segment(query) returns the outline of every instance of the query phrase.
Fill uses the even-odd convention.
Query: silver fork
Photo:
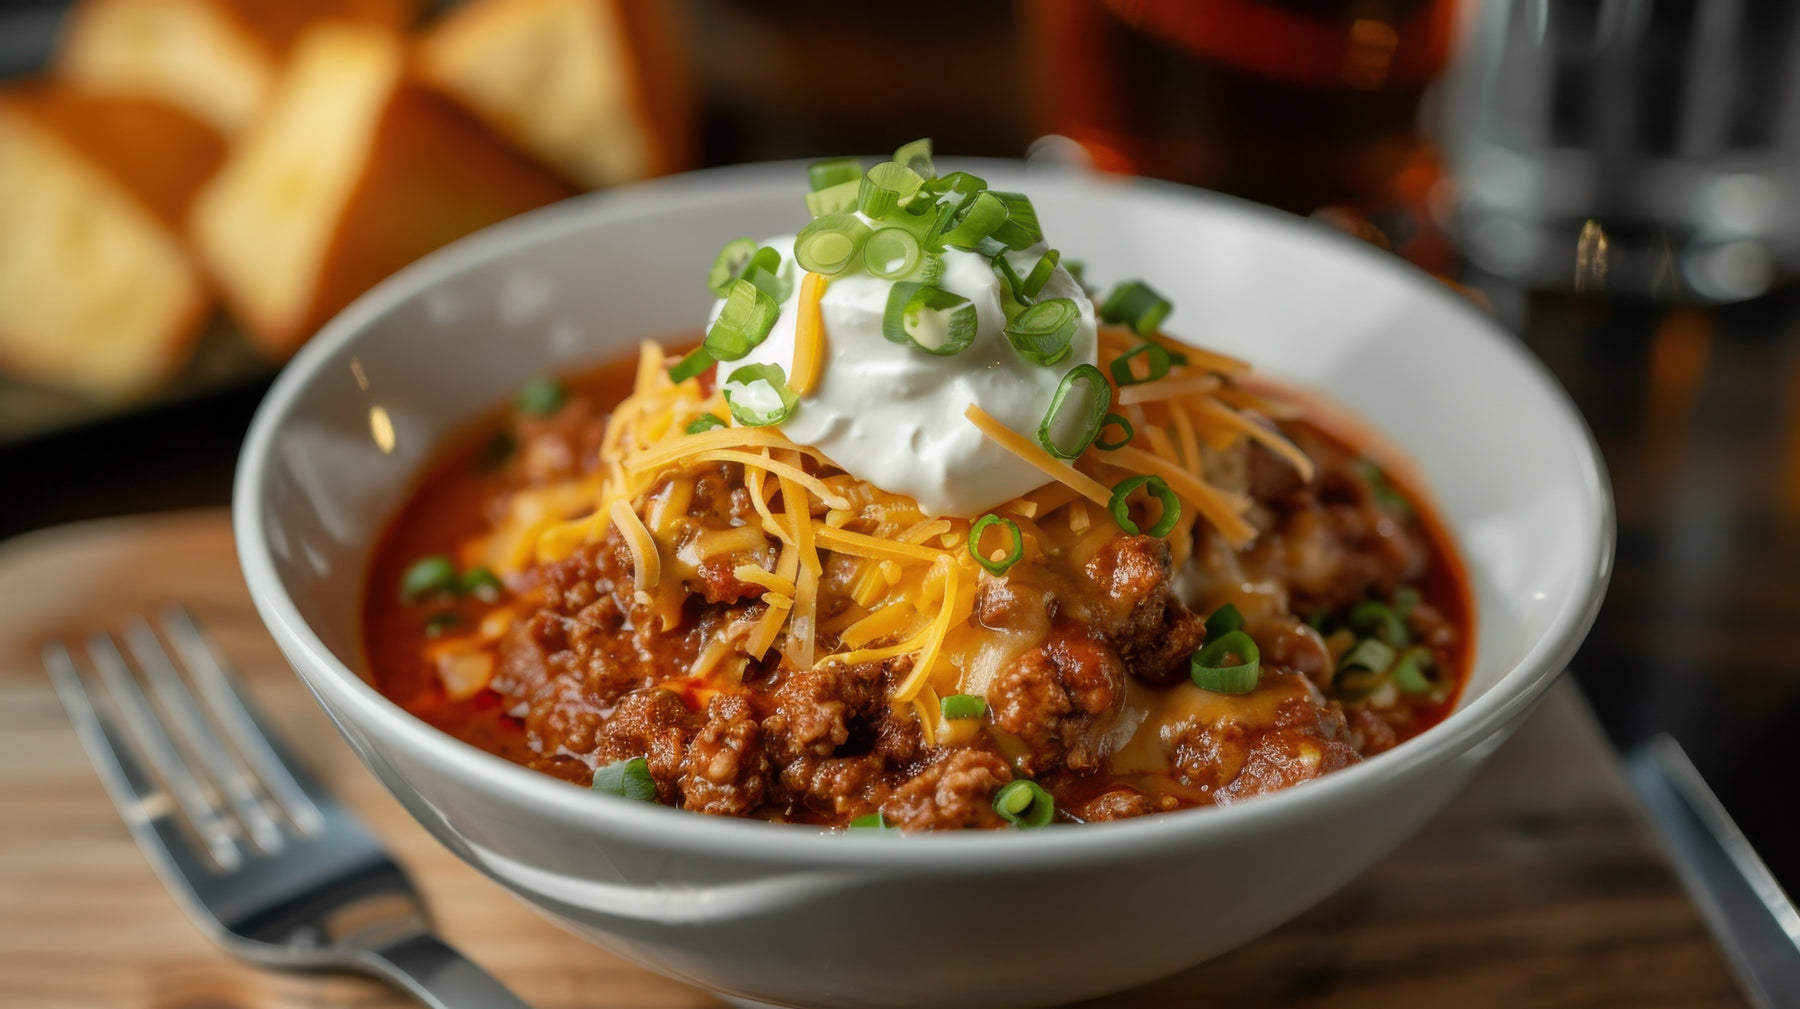
[[[250,704],[233,673],[185,610],[175,607],[160,615],[161,637],[145,619],[134,619],[123,632],[124,648],[108,633],[90,633],[83,649],[102,689],[96,695],[70,647],[54,641],[43,648],[42,659],[81,742],[138,844],[196,925],[230,952],[273,968],[350,969],[387,979],[434,1009],[528,1009],[505,987],[431,932],[422,901],[404,873],[363,825],[291,758]],[[94,704],[95,696],[108,696],[127,733]],[[139,684],[140,675],[156,699],[154,705]]]

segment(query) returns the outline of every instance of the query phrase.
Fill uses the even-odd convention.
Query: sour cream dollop
[[[946,249],[938,287],[971,300],[977,312],[978,332],[970,346],[960,353],[942,357],[885,339],[881,327],[892,283],[859,270],[832,279],[821,300],[826,350],[819,380],[779,428],[792,441],[818,449],[847,472],[886,491],[915,498],[928,514],[973,517],[1047,483],[1045,474],[984,436],[963,414],[973,403],[1013,430],[1031,439],[1065,374],[1077,365],[1097,363],[1097,335],[1094,307],[1072,275],[1058,265],[1038,298],[1072,298],[1081,313],[1068,358],[1049,368],[1027,360],[1007,341],[999,280],[989,259],[974,253]],[[795,270],[793,287],[770,334],[745,359],[720,364],[721,380],[745,364],[777,364],[787,373],[793,363],[801,275],[793,260],[794,235],[763,242],[782,253],[784,268]],[[724,383],[728,394],[762,410],[774,405],[766,386]],[[1027,275],[1048,247],[1042,243],[1007,255],[1018,274]]]

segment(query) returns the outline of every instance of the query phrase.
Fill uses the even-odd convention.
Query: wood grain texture
[[[38,662],[39,646],[178,599],[191,607],[241,668],[259,700],[311,766],[374,826],[420,883],[445,935],[541,1009],[626,1006],[642,1009],[718,1006],[709,996],[636,968],[562,932],[459,861],[415,824],[352,755],[278,655],[248,603],[223,513],[205,512],[64,528],[0,545],[0,843],[0,1003],[21,1009],[245,1009],[409,1005],[379,984],[348,977],[274,974],[234,962],[189,926],[134,846],[70,730]],[[1210,1005],[1241,1007],[1726,1007],[1746,1004],[1696,912],[1673,879],[1578,694],[1562,685],[1457,801],[1408,845],[1321,905],[1268,936],[1210,963],[1140,990],[1087,1003],[1089,1009]]]

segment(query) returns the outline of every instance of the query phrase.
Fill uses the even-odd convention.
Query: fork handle
[[[358,950],[358,959],[368,970],[395,983],[431,1009],[531,1009],[495,978],[454,948],[431,933],[415,933],[384,944],[368,946]]]

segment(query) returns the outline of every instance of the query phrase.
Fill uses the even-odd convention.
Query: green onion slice
[[[727,426],[723,419],[712,413],[705,413],[689,423],[685,429],[686,434],[696,434]]]
[[[1410,515],[1413,509],[1410,500],[1394,486],[1382,469],[1371,461],[1364,459],[1357,464],[1357,469],[1371,493],[1378,503],[1403,515]]]
[[[867,238],[863,248],[864,265],[871,275],[881,279],[896,280],[907,276],[920,266],[925,254],[919,238],[910,232],[899,227],[884,227],[875,231]]]
[[[929,224],[923,239],[927,249],[934,250],[942,248],[942,235],[958,223],[971,202],[988,187],[985,180],[965,172],[957,171],[925,182],[909,208],[917,213],[923,211],[921,218]],[[926,207],[921,208],[918,204],[929,201]]]
[[[883,319],[883,334],[888,340],[941,356],[953,355],[964,350],[973,342],[978,330],[978,317],[974,304],[968,299],[923,282],[900,282],[892,286]]]
[[[1435,692],[1437,686],[1426,672],[1435,664],[1430,651],[1425,645],[1413,645],[1402,652],[1392,668],[1393,682],[1401,692],[1412,695],[1426,695]]]
[[[460,590],[489,603],[496,601],[505,591],[505,586],[494,572],[485,566],[476,566],[463,573],[460,580]]]
[[[746,236],[728,241],[717,255],[708,273],[707,286],[714,294],[721,297],[725,296],[731,281],[737,279],[758,251],[758,245]]]
[[[515,396],[515,407],[520,413],[543,417],[555,414],[568,401],[568,392],[562,384],[551,378],[541,377],[527,383],[519,389]]]
[[[658,801],[656,784],[645,757],[639,756],[618,761],[596,769],[591,785],[592,790],[635,800],[654,803]]]
[[[1040,293],[1052,275],[1061,258],[1060,252],[1055,249],[1050,249],[1040,257],[1022,281],[1019,292],[1023,297],[1034,298]]]
[[[1064,375],[1036,432],[1038,444],[1054,456],[1066,460],[1078,458],[1096,439],[1104,425],[1111,396],[1111,389],[1103,373],[1092,365],[1082,363]]]
[[[985,715],[987,708],[986,700],[978,695],[962,694],[953,694],[943,698],[941,702],[941,711],[945,719],[978,719]]]
[[[932,179],[936,174],[933,159],[933,146],[930,138],[923,138],[904,145],[896,150],[893,160],[911,170],[923,179]]]
[[[1347,624],[1361,635],[1373,635],[1389,645],[1399,649],[1410,643],[1410,634],[1404,619],[1391,606],[1376,600],[1363,600],[1351,609],[1347,618]]]
[[[980,252],[982,241],[988,238],[1007,221],[1007,208],[1005,203],[991,191],[982,191],[956,213],[953,226],[942,232],[937,241],[943,245]]]
[[[1125,325],[1141,337],[1147,337],[1156,330],[1172,309],[1171,303],[1142,282],[1132,281],[1119,284],[1107,296],[1100,309],[1103,320],[1112,324]]]
[[[429,638],[439,638],[447,631],[462,625],[463,621],[460,615],[451,610],[445,610],[432,614],[424,623],[424,633]]]
[[[1403,618],[1408,617],[1422,600],[1419,590],[1412,586],[1402,586],[1395,591],[1392,604],[1395,611]]]
[[[1021,529],[1013,520],[990,513],[982,516],[972,525],[968,540],[969,553],[982,567],[994,575],[1002,575],[1024,556],[1024,541]],[[1003,526],[1010,534],[1012,545],[1010,552],[999,560],[994,560],[980,549],[980,542],[986,530],[995,525]]]
[[[1376,673],[1386,672],[1394,663],[1396,659],[1395,649],[1386,643],[1376,638],[1365,638],[1358,641],[1340,660],[1336,666],[1339,674],[1352,669],[1361,669]]]
[[[1043,234],[1035,209],[1028,197],[1021,193],[1007,192],[992,193],[1006,209],[1006,219],[989,234],[1010,249],[1019,250],[1027,248],[1042,240]]]
[[[1018,352],[1029,361],[1044,366],[1053,366],[1068,357],[1072,349],[1072,341],[1081,321],[1081,310],[1072,298],[1053,298],[1026,307],[1009,321],[1004,330],[1007,339]]]
[[[811,216],[816,217],[852,212],[857,209],[858,196],[862,185],[861,174],[859,170],[857,177],[807,194],[804,199],[807,210]]]
[[[410,602],[429,596],[456,592],[460,585],[456,567],[449,557],[441,554],[427,556],[413,563],[403,574],[400,587],[400,593],[403,600]]]
[[[1109,509],[1118,525],[1129,534],[1139,534],[1140,528],[1129,518],[1129,498],[1138,488],[1143,487],[1161,502],[1163,511],[1157,522],[1146,531],[1150,536],[1165,537],[1175,528],[1181,517],[1181,506],[1178,498],[1161,477],[1150,475],[1140,475],[1123,480],[1114,487],[1109,503]]]
[[[863,167],[855,158],[841,157],[814,162],[808,168],[809,185],[812,192],[819,192],[844,183],[859,181],[863,173]]]
[[[724,306],[706,334],[702,349],[717,361],[734,361],[744,357],[767,337],[779,315],[779,305],[775,298],[748,280],[739,279],[733,281],[726,296]]]
[[[1055,813],[1054,799],[1043,787],[1028,779],[1016,779],[1003,786],[996,792],[993,802],[994,811],[1003,819],[1017,827],[1029,829],[1040,828],[1050,823]]]
[[[1121,415],[1108,412],[1103,420],[1101,434],[1108,428],[1116,426],[1122,430],[1122,435],[1116,439],[1095,438],[1094,446],[1104,451],[1112,451],[1124,447],[1130,443],[1135,435],[1134,427],[1128,419]]]
[[[1210,642],[1233,631],[1241,630],[1244,625],[1244,617],[1234,604],[1227,603],[1216,610],[1207,618],[1205,626],[1206,640]]]
[[[1155,342],[1146,342],[1116,357],[1110,364],[1110,370],[1115,383],[1122,386],[1146,383],[1167,376],[1173,362],[1167,349]],[[1135,376],[1131,361],[1141,355],[1146,356],[1147,372],[1143,377]]]
[[[881,812],[877,811],[857,817],[851,820],[848,826],[852,829],[868,829],[884,831],[889,831],[898,829],[889,824]]]
[[[871,234],[871,229],[853,214],[835,214],[817,218],[801,229],[796,239],[794,255],[797,263],[807,271],[833,276],[856,267],[864,251],[864,245]]]
[[[901,212],[901,208],[917,193],[924,180],[918,173],[900,163],[891,161],[876,165],[864,174],[859,186],[856,209],[872,220],[883,221]]]
[[[790,278],[783,269],[782,257],[779,251],[769,246],[762,246],[751,258],[740,275],[740,279],[746,280],[768,295],[778,304],[786,300],[790,292]]]
[[[1255,689],[1260,675],[1260,651],[1254,641],[1243,630],[1232,630],[1222,635],[1195,653],[1190,660],[1190,674],[1194,683],[1202,689],[1221,694],[1243,694]],[[1235,657],[1236,663],[1229,661]]]
[[[668,371],[669,378],[677,384],[700,375],[717,363],[703,345],[691,352],[676,364],[670,367]]]
[[[766,384],[779,400],[779,406],[769,410],[758,410],[749,404],[741,402],[726,389],[725,397],[733,418],[742,426],[757,427],[778,424],[787,419],[798,405],[799,397],[787,385],[785,372],[778,364],[747,364],[734,370],[727,378],[727,382],[751,387],[758,382]]]

